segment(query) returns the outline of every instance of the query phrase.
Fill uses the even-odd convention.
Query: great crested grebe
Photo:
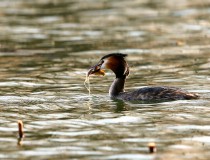
[[[166,101],[171,100],[182,100],[197,99],[198,97],[199,96],[193,93],[190,93],[179,88],[162,86],[152,87],[146,87],[138,89],[133,91],[125,92],[124,89],[126,78],[129,74],[129,67],[127,63],[124,58],[128,55],[124,54],[118,53],[112,53],[102,57],[98,63],[95,66],[91,67],[87,74],[87,76],[89,76],[93,74],[100,75],[104,75],[105,73],[103,69],[102,71],[103,68],[112,70],[115,73],[116,77],[109,89],[109,94],[111,98],[119,99],[128,101],[137,100],[149,101],[158,100]]]

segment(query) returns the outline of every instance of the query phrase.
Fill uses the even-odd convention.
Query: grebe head
[[[103,69],[102,71],[103,67],[105,69],[110,69],[115,73],[116,77],[116,78],[120,78],[124,77],[124,78],[129,75],[129,67],[127,63],[124,58],[128,55],[124,54],[118,53],[112,53],[107,55],[106,55],[100,59],[100,60],[95,66],[91,67],[89,71],[88,72],[88,76],[92,74],[100,75],[104,75],[105,73]]]

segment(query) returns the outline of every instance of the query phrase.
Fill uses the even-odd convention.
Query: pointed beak
[[[94,66],[90,68],[88,72],[87,71],[87,76],[89,76],[93,74],[96,75],[103,75],[104,77],[105,73],[104,70],[103,70],[99,67],[101,66],[97,64],[97,65]]]

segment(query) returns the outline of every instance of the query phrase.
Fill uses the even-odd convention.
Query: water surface
[[[210,100],[210,80],[209,76],[210,62],[209,44],[210,28],[209,18],[210,10],[208,1],[198,2],[194,0],[182,1],[176,1],[176,7],[173,1],[158,1],[142,0],[128,1],[88,0],[84,2],[79,0],[31,1],[16,0],[12,1],[2,0],[0,4],[0,109],[1,116],[0,121],[0,159],[130,159],[163,160],[167,159],[174,160],[208,160],[210,156],[209,150],[210,146]],[[114,77],[113,73],[107,72],[106,77],[91,77],[91,93],[90,97],[84,86],[85,75],[89,67],[94,64],[104,55],[113,52],[120,52],[128,54],[127,60],[130,66],[131,73],[127,80],[126,91],[146,86],[156,86],[163,85],[180,87],[189,91],[197,93],[202,97],[198,100],[185,100],[157,103],[134,103],[111,100],[108,96],[108,89]],[[21,145],[17,145],[17,122],[20,118],[24,123],[25,136]],[[153,141],[157,146],[157,153],[149,154],[147,144]]]

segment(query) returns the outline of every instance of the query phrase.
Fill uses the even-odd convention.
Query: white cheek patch
[[[104,61],[102,65],[101,66],[102,70],[104,68],[107,68],[107,64],[108,60],[106,59],[104,60],[102,61]]]

